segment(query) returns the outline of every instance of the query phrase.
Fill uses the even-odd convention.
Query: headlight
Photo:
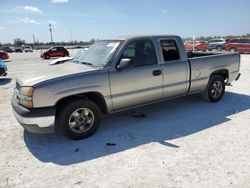
[[[21,87],[19,92],[20,92],[21,95],[32,97],[33,93],[33,89],[34,91],[33,87]]]
[[[19,103],[24,106],[28,108],[33,108],[33,101],[31,100],[19,99]]]
[[[24,106],[29,108],[33,108],[33,102],[32,98],[34,89],[33,87],[20,87],[18,96],[17,97],[20,104]]]

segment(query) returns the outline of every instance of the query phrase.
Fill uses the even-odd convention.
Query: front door
[[[132,42],[127,45],[120,58],[120,60],[126,58],[131,59],[131,65],[128,67],[121,70],[116,70],[110,71],[110,78],[111,92],[113,104],[113,111],[114,111],[139,105],[155,101],[162,99],[162,86],[163,82],[162,71],[162,67],[158,63],[153,42],[148,39],[143,40],[137,40]]]

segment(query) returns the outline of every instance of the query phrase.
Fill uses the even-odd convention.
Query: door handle
[[[160,70],[155,70],[152,72],[153,76],[156,76],[161,75],[162,71]]]

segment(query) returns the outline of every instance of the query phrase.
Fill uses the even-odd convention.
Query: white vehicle
[[[33,52],[33,50],[31,46],[24,46],[23,49],[24,52]]]
[[[49,64],[52,65],[60,64],[65,62],[68,61],[75,59],[81,55],[81,54],[86,52],[88,49],[89,48],[84,48],[80,50],[73,56],[67,57],[62,57],[51,61]]]

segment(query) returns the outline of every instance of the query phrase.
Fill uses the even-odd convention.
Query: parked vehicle
[[[214,49],[218,50],[216,51],[221,51],[225,49],[226,44],[226,40],[221,38],[222,39],[213,39],[209,41],[208,42],[208,50],[210,51]]]
[[[0,59],[0,76],[6,76],[7,74],[7,67],[5,63]]]
[[[16,86],[12,103],[13,113],[20,124],[28,130],[32,132],[51,132],[55,128],[66,136],[72,139],[80,139],[88,137],[96,131],[101,121],[101,114],[115,113],[116,112],[176,97],[184,96],[195,93],[201,93],[204,98],[210,102],[218,102],[223,97],[225,89],[225,85],[230,83],[239,78],[240,57],[239,53],[224,54],[202,53],[186,52],[182,39],[178,36],[143,36],[127,37],[110,40],[103,40],[97,41],[83,54],[78,59],[78,61],[73,61],[56,66],[49,66],[42,70],[31,73],[26,73],[25,76],[17,78]],[[46,118],[46,123],[42,119]]]
[[[67,50],[63,47],[52,47],[50,48],[44,52],[41,53],[41,58],[48,59],[50,59],[52,57],[62,57],[69,56],[69,54],[68,50]]]
[[[16,53],[21,52],[22,54],[23,50],[22,47],[15,47],[15,52],[18,52]]]
[[[188,51],[193,51],[193,49],[196,51],[203,51],[203,52],[207,51],[208,47],[208,45],[203,41],[188,41],[186,42],[185,43],[185,49]]]
[[[24,52],[33,52],[33,50],[31,46],[24,46],[23,49]]]
[[[0,51],[0,59],[5,60],[5,59],[9,59],[9,57],[8,53],[4,51]]]
[[[55,65],[63,63],[71,60],[76,59],[76,61],[78,57],[82,55],[81,54],[85,53],[88,49],[89,48],[85,48],[80,50],[73,56],[66,57],[62,57],[51,61],[49,64],[51,65]]]
[[[234,38],[230,40],[229,40],[226,46],[226,50],[232,52],[246,53],[250,53],[250,38]]]
[[[6,47],[2,47],[1,50],[9,53],[15,52],[15,49],[12,47],[4,46]]]

